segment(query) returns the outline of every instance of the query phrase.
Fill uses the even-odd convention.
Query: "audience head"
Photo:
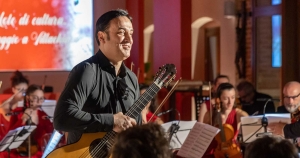
[[[266,137],[259,138],[252,142],[248,145],[245,151],[245,158],[269,158],[267,157],[274,158],[299,158],[298,153],[298,149],[289,140],[283,139],[279,137],[274,137],[264,136]]]
[[[169,148],[169,143],[165,137],[165,135],[164,131],[160,125],[152,123],[148,123],[148,124],[141,125],[139,126],[135,126],[119,133],[115,139],[115,143],[112,149],[112,158],[166,158],[170,158],[171,154]]]
[[[25,105],[24,108],[37,108],[41,107],[41,105],[44,101],[45,100],[44,95],[44,93],[41,86],[37,85],[30,85],[27,90],[26,92],[25,101],[24,100]]]
[[[230,110],[234,108],[235,108],[235,89],[233,85],[229,83],[221,83],[218,88],[217,91],[217,99],[221,100],[220,101],[222,111],[223,110]]]
[[[245,103],[252,104],[254,101],[255,91],[256,91],[252,83],[248,81],[244,81],[240,82],[237,86],[237,89],[238,93],[241,103]]]
[[[284,105],[287,110],[292,113],[298,109],[300,105],[300,83],[296,81],[293,81],[286,83],[283,89]]]
[[[105,13],[97,20],[96,25],[95,37],[98,44],[99,46],[100,44],[100,43],[99,39],[98,34],[99,31],[104,32],[107,34],[107,38],[109,41],[110,37],[110,36],[108,32],[108,28],[110,27],[110,21],[114,19],[121,16],[125,16],[126,17],[132,22],[132,16],[131,18],[127,11],[120,9],[116,9],[118,10],[112,10]]]
[[[27,78],[24,76],[23,75],[20,71],[15,71],[12,77],[11,78],[11,83],[12,91],[15,95],[16,100],[17,99],[22,100],[24,92],[27,90],[29,82]]]

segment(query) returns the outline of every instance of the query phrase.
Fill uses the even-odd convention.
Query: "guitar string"
[[[101,139],[101,142],[93,149],[92,150],[90,154],[88,149],[85,150],[85,151],[82,156],[88,157],[87,156],[91,155],[92,157],[97,155],[98,156],[105,156],[106,152],[105,153],[101,152],[103,147],[108,141],[109,140],[102,141]],[[136,103],[140,103],[139,102],[142,104],[144,103],[141,101],[140,100],[145,99],[143,100],[147,101],[147,99],[152,99],[150,94],[147,96],[147,93],[145,93],[144,97],[142,94],[141,99],[136,101],[138,102]],[[154,92],[153,96],[158,92],[160,88],[158,87],[156,88],[158,88],[157,92],[154,90],[155,86],[152,88],[153,87],[151,86],[156,84],[152,84],[147,90],[148,92],[152,90],[152,92]],[[129,116],[130,116],[134,114],[134,112],[137,112],[134,107],[130,109],[129,108],[128,115]],[[135,106],[138,108],[141,110],[142,110],[138,105],[140,104],[138,104]],[[111,132],[106,133],[109,135]],[[150,98],[147,98],[148,96]],[[102,155],[99,155],[100,154]]]

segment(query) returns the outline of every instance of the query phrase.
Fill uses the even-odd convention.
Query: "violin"
[[[215,107],[217,111],[217,120],[220,131],[215,137],[215,139],[218,143],[218,145],[214,152],[214,154],[215,158],[241,158],[242,156],[241,150],[237,144],[233,142],[234,135],[234,131],[233,127],[229,124],[222,124],[221,111],[220,105],[220,101],[217,97]]]
[[[300,112],[298,108],[295,112],[291,113],[291,123],[294,123],[298,121],[300,117]]]

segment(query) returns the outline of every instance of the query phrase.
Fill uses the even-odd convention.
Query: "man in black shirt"
[[[123,60],[127,59],[130,55],[131,48],[133,41],[132,37],[133,31],[132,20],[126,11],[119,9],[110,11],[104,14],[97,20],[96,27],[96,39],[99,46],[99,51],[93,56],[75,66],[71,71],[64,89],[57,103],[54,115],[54,125],[55,129],[68,132],[68,144],[78,141],[82,133],[107,132],[113,130],[119,132],[133,126],[137,123],[141,123],[141,117],[133,118],[123,115],[140,96],[137,78],[133,72],[124,65]]]
[[[264,105],[265,105],[267,100],[270,99],[272,99],[272,97],[266,94],[261,93],[257,92],[252,84],[253,83],[251,83],[247,81],[241,81],[237,86],[240,102],[242,105],[242,110],[246,111],[249,115],[262,115],[264,112]],[[273,101],[269,101],[266,106],[265,111],[265,113],[275,113],[275,107]]]
[[[280,123],[282,122],[276,123],[269,123],[268,127],[271,132],[276,135],[280,135],[285,137],[286,138],[295,138],[300,137],[300,116],[299,112],[300,108],[300,83],[296,81],[291,81],[286,84],[283,89],[284,105],[285,109],[289,112],[293,114],[295,116],[292,120],[296,121],[290,124]]]

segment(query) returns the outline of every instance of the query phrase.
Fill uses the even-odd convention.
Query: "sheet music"
[[[186,139],[183,144],[178,153],[179,156],[193,158],[197,158],[202,157],[206,150],[210,144],[212,140],[220,130],[220,129],[217,128],[210,125],[198,122],[197,121],[194,125],[194,126],[188,135]]]
[[[244,143],[249,143],[257,139],[257,135],[256,134],[260,133],[264,133],[264,128],[261,128],[261,118],[262,120],[263,115],[260,115],[256,116],[252,116],[242,117],[241,120],[241,130],[243,138]],[[283,114],[265,114],[268,120],[268,123],[276,122],[291,123],[290,113],[285,113]],[[261,129],[259,130],[260,127]]]

